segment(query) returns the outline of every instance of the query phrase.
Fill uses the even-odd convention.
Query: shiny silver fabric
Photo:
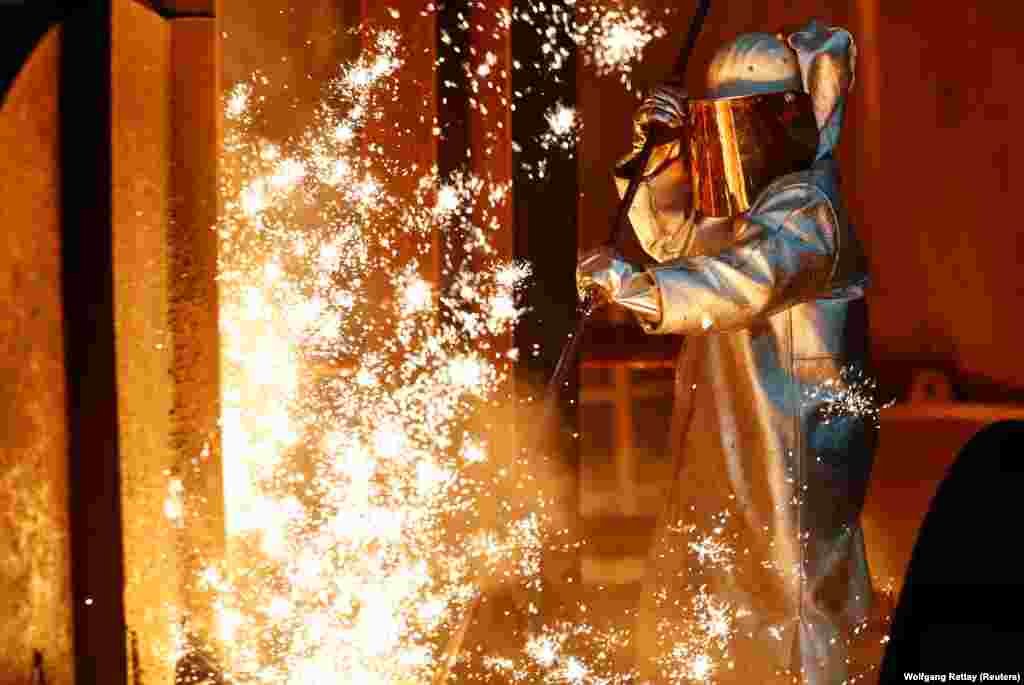
[[[686,103],[690,100],[684,89],[676,85],[668,84],[658,84],[645,96],[641,104],[636,110],[633,117],[634,130],[633,141],[633,153],[637,154],[645,147],[649,132],[657,128],[657,133],[671,137],[681,129],[686,119]],[[649,162],[647,174],[659,164],[655,155]]]
[[[693,207],[688,158],[683,154],[681,141],[677,140],[655,149],[646,174],[640,183],[629,211],[629,218],[635,234],[643,250],[655,260],[664,261],[677,255],[686,253],[687,243],[693,235],[694,222],[697,217]],[[620,196],[625,194],[630,178],[635,171],[630,166],[637,152],[634,145],[634,151],[616,166],[615,180]]]
[[[813,24],[787,40],[796,52],[804,87],[813,99],[821,136],[816,158],[809,168],[777,179],[757,197],[749,211],[731,218],[695,220],[687,202],[686,175],[667,168],[643,185],[630,216],[642,245],[659,263],[647,270],[660,302],[660,321],[640,320],[648,333],[686,335],[677,371],[672,441],[679,449],[670,502],[655,539],[650,576],[636,641],[643,674],[653,682],[669,682],[668,671],[709,665],[712,671],[696,679],[720,684],[793,682],[785,670],[798,664],[804,683],[841,685],[851,674],[847,658],[873,602],[859,518],[871,466],[876,434],[871,418],[854,413],[829,416],[828,396],[844,389],[843,367],[866,367],[866,313],[862,292],[868,280],[861,246],[845,215],[832,154],[840,130],[846,92],[853,79],[854,51],[849,33]],[[715,639],[708,617],[724,608],[732,632],[726,641]],[[707,541],[726,543],[732,553],[708,554]],[[853,671],[873,664],[853,663]]]
[[[640,319],[653,325],[657,325],[662,320],[662,314],[659,290],[654,285],[653,279],[649,274],[642,272],[633,277],[617,295],[615,302],[629,310]]]
[[[654,280],[649,274],[626,261],[616,249],[608,247],[600,247],[580,257],[577,267],[576,278],[578,294],[582,301],[595,289],[599,292],[595,295],[605,302],[614,302],[627,308],[644,320],[655,324],[662,319],[659,292],[654,286]]]

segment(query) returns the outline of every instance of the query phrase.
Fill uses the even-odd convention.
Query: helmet
[[[819,142],[819,133],[811,97],[804,92],[798,57],[781,36],[767,33],[742,34],[717,51],[707,68],[707,97],[686,101],[685,135],[688,139],[689,157],[695,207],[704,216],[725,217],[746,211],[770,182],[783,175],[808,168],[814,161]]]
[[[708,98],[733,97],[804,90],[798,58],[796,54],[779,34],[750,33],[741,35],[717,50],[708,65],[706,80]]]

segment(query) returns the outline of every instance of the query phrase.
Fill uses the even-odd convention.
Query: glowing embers
[[[844,419],[867,420],[877,427],[880,421],[880,411],[892,405],[895,400],[884,403],[879,400],[877,384],[876,380],[868,375],[857,365],[849,365],[840,369],[837,377],[828,378],[819,383],[806,387],[803,394],[805,403],[816,405],[823,424],[836,423]]]
[[[480,659],[484,674],[495,674],[514,685],[633,685],[639,682],[636,671],[628,670],[624,671],[617,666],[617,659],[630,649],[632,634],[630,629],[622,627],[613,628],[599,627],[586,620],[587,605],[581,604],[575,608],[583,615],[577,620],[558,621],[540,626],[535,633],[527,637],[525,645],[521,652],[511,656],[486,655]],[[487,675],[479,679],[487,683]]]
[[[541,40],[542,67],[557,83],[561,72],[569,62],[571,53],[568,47],[574,45],[583,56],[585,64],[593,67],[599,76],[618,75],[621,82],[629,89],[632,66],[642,58],[643,51],[652,40],[665,36],[667,32],[665,26],[652,18],[650,12],[636,4],[624,2],[597,4],[563,0],[552,2],[529,2],[515,8],[513,15],[514,20],[534,28]],[[516,61],[516,69],[529,66]],[[667,16],[672,10],[665,10]]]
[[[548,130],[541,134],[539,142],[540,146],[543,150],[558,149],[568,152],[570,156],[574,153],[578,140],[580,126],[579,117],[575,109],[559,102],[545,113],[545,120],[548,125]]]
[[[733,515],[728,511],[722,511],[706,517],[709,525],[701,526],[681,521],[668,526],[660,543],[659,557],[664,565],[654,596],[654,619],[659,649],[655,662],[663,677],[670,683],[714,683],[719,670],[734,668],[731,644],[737,632],[737,620],[749,615],[747,607],[733,605],[726,596],[717,594],[707,580],[734,572],[736,556],[749,554],[749,549],[736,550],[739,543],[737,527],[730,524]]]
[[[633,64],[639,61],[644,50],[651,41],[666,35],[666,30],[663,25],[651,19],[648,11],[636,5],[614,5],[610,6],[581,6],[573,38],[583,54],[585,62],[594,66],[599,76],[618,74],[622,83],[630,90],[631,86],[629,79]]]
[[[233,565],[229,572],[211,570],[202,582],[218,594],[216,606],[232,681],[252,683],[428,683],[434,675],[439,648],[478,593],[478,583],[490,573],[535,589],[549,501],[525,468],[492,467],[486,436],[465,430],[499,399],[510,361],[493,344],[493,336],[507,334],[523,311],[517,299],[529,267],[497,258],[492,243],[510,188],[465,174],[441,179],[431,170],[420,170],[414,194],[400,197],[389,190],[399,166],[384,147],[364,139],[365,123],[381,114],[380,99],[394,87],[401,49],[395,34],[381,34],[369,52],[341,70],[311,128],[295,139],[274,146],[255,136],[259,82],[233,89],[227,96],[220,261],[224,355],[224,455]],[[462,257],[443,260],[441,273],[425,278],[419,263],[438,235],[443,254]],[[498,517],[482,526],[477,512],[482,498],[501,502]],[[178,516],[173,501],[167,515]]]

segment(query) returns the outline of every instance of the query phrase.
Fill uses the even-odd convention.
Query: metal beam
[[[63,289],[69,430],[72,584],[76,683],[122,683],[128,681],[124,595],[124,561],[122,534],[119,423],[115,351],[115,319],[112,253],[112,129],[111,124],[112,0],[98,0],[87,4],[65,22],[60,84],[63,236]],[[88,106],[83,106],[83,94],[88,96]]]

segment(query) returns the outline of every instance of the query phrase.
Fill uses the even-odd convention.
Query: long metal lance
[[[566,342],[552,376],[547,385],[540,430],[536,433],[536,447],[541,447],[547,434],[544,428],[550,425],[557,410],[561,389],[565,384],[578,356],[579,344],[587,324],[593,314],[603,303],[592,294],[588,294],[578,308],[579,317],[576,329]],[[632,177],[620,204],[608,243],[612,246],[619,244],[627,230],[629,212],[650,158],[657,143],[655,131],[649,131],[645,144],[636,159],[637,173]],[[482,597],[479,592],[466,609],[463,617],[455,631],[451,634],[432,681],[433,685],[444,685],[460,651],[470,624]],[[699,0],[694,16],[691,21],[686,41],[677,56],[672,77],[674,81],[681,82],[684,78],[690,57],[710,7],[710,0]]]
[[[557,409],[561,388],[566,384],[569,372],[574,367],[582,335],[591,317],[603,303],[597,300],[593,293],[587,293],[578,310],[579,315],[576,329],[565,343],[561,355],[546,389],[545,403],[541,426],[548,426]],[[630,181],[620,204],[607,246],[620,245],[627,232],[629,211],[639,188],[643,175],[657,142],[654,131],[649,131],[644,146],[636,158],[635,167],[637,171]],[[672,80],[681,83],[685,77],[688,63],[710,7],[710,0],[700,0],[690,25],[686,41],[678,54],[673,71]],[[543,430],[539,432],[541,441],[545,434]]]

